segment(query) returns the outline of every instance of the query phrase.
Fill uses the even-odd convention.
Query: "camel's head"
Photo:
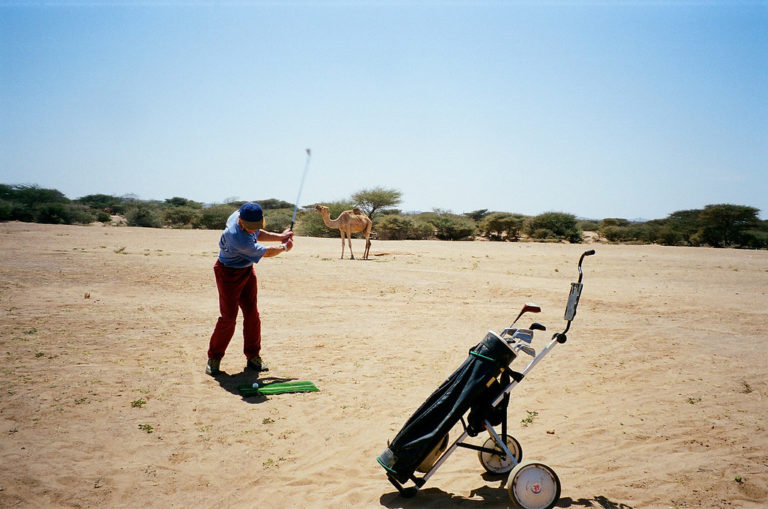
[[[317,204],[315,207],[315,210],[319,213],[323,214],[328,212],[328,207],[321,205]]]

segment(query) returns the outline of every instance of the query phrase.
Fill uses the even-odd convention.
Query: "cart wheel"
[[[552,509],[560,498],[561,486],[560,482],[554,471],[543,463],[532,461],[526,461],[513,468],[508,481],[508,492],[512,502],[512,506],[518,509]]]
[[[481,464],[487,472],[494,474],[504,474],[510,472],[522,459],[522,449],[518,441],[513,437],[505,434],[503,438],[507,447],[514,457],[514,461],[503,453],[501,448],[491,436],[485,441],[482,447],[495,450],[502,454],[496,454],[483,451],[478,451],[478,456]]]

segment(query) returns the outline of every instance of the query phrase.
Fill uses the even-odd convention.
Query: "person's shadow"
[[[261,376],[263,374],[246,367],[242,372],[232,375],[223,370],[213,377],[219,383],[222,388],[231,393],[242,397],[243,400],[249,403],[256,404],[267,401],[267,397],[259,394],[251,395],[244,395],[240,393],[239,386],[246,385],[251,386],[258,381],[259,385],[278,382],[285,382],[297,380],[296,378]]]

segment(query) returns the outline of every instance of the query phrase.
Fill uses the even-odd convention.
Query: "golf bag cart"
[[[527,329],[514,327],[524,313],[540,313],[541,307],[531,303],[525,304],[513,322],[499,334],[489,331],[483,340],[471,349],[467,358],[414,413],[376,461],[385,469],[388,479],[403,497],[412,497],[458,447],[477,451],[480,463],[488,473],[500,475],[508,474],[506,484],[513,506],[528,509],[552,508],[558,501],[561,489],[560,482],[554,471],[542,462],[522,461],[522,448],[516,439],[507,433],[507,409],[511,392],[525,377],[558,343],[566,343],[567,333],[575,316],[582,289],[582,263],[585,257],[595,254],[593,249],[582,254],[578,262],[578,282],[572,283],[564,317],[567,323],[563,332],[555,333],[544,349],[537,354],[531,343],[535,332],[547,330],[542,324],[534,323]],[[512,370],[509,365],[521,353],[533,357],[521,371]],[[475,436],[484,431],[490,435],[481,446],[465,443],[466,438]],[[449,432],[460,421],[464,431],[449,447]],[[405,487],[409,480],[414,486]],[[425,474],[418,478],[416,471]]]

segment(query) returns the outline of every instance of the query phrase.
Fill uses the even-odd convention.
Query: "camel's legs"
[[[366,260],[367,260],[369,256],[369,252],[371,244],[369,237],[366,237],[366,241],[364,254],[363,259]]]
[[[345,234],[343,229],[340,229],[341,241],[342,250],[341,253],[341,259],[344,259],[345,241]]]
[[[346,232],[347,236],[347,240],[349,245],[350,255],[350,259],[353,260],[355,259],[354,256],[352,249],[351,236],[351,231],[348,231]]]

